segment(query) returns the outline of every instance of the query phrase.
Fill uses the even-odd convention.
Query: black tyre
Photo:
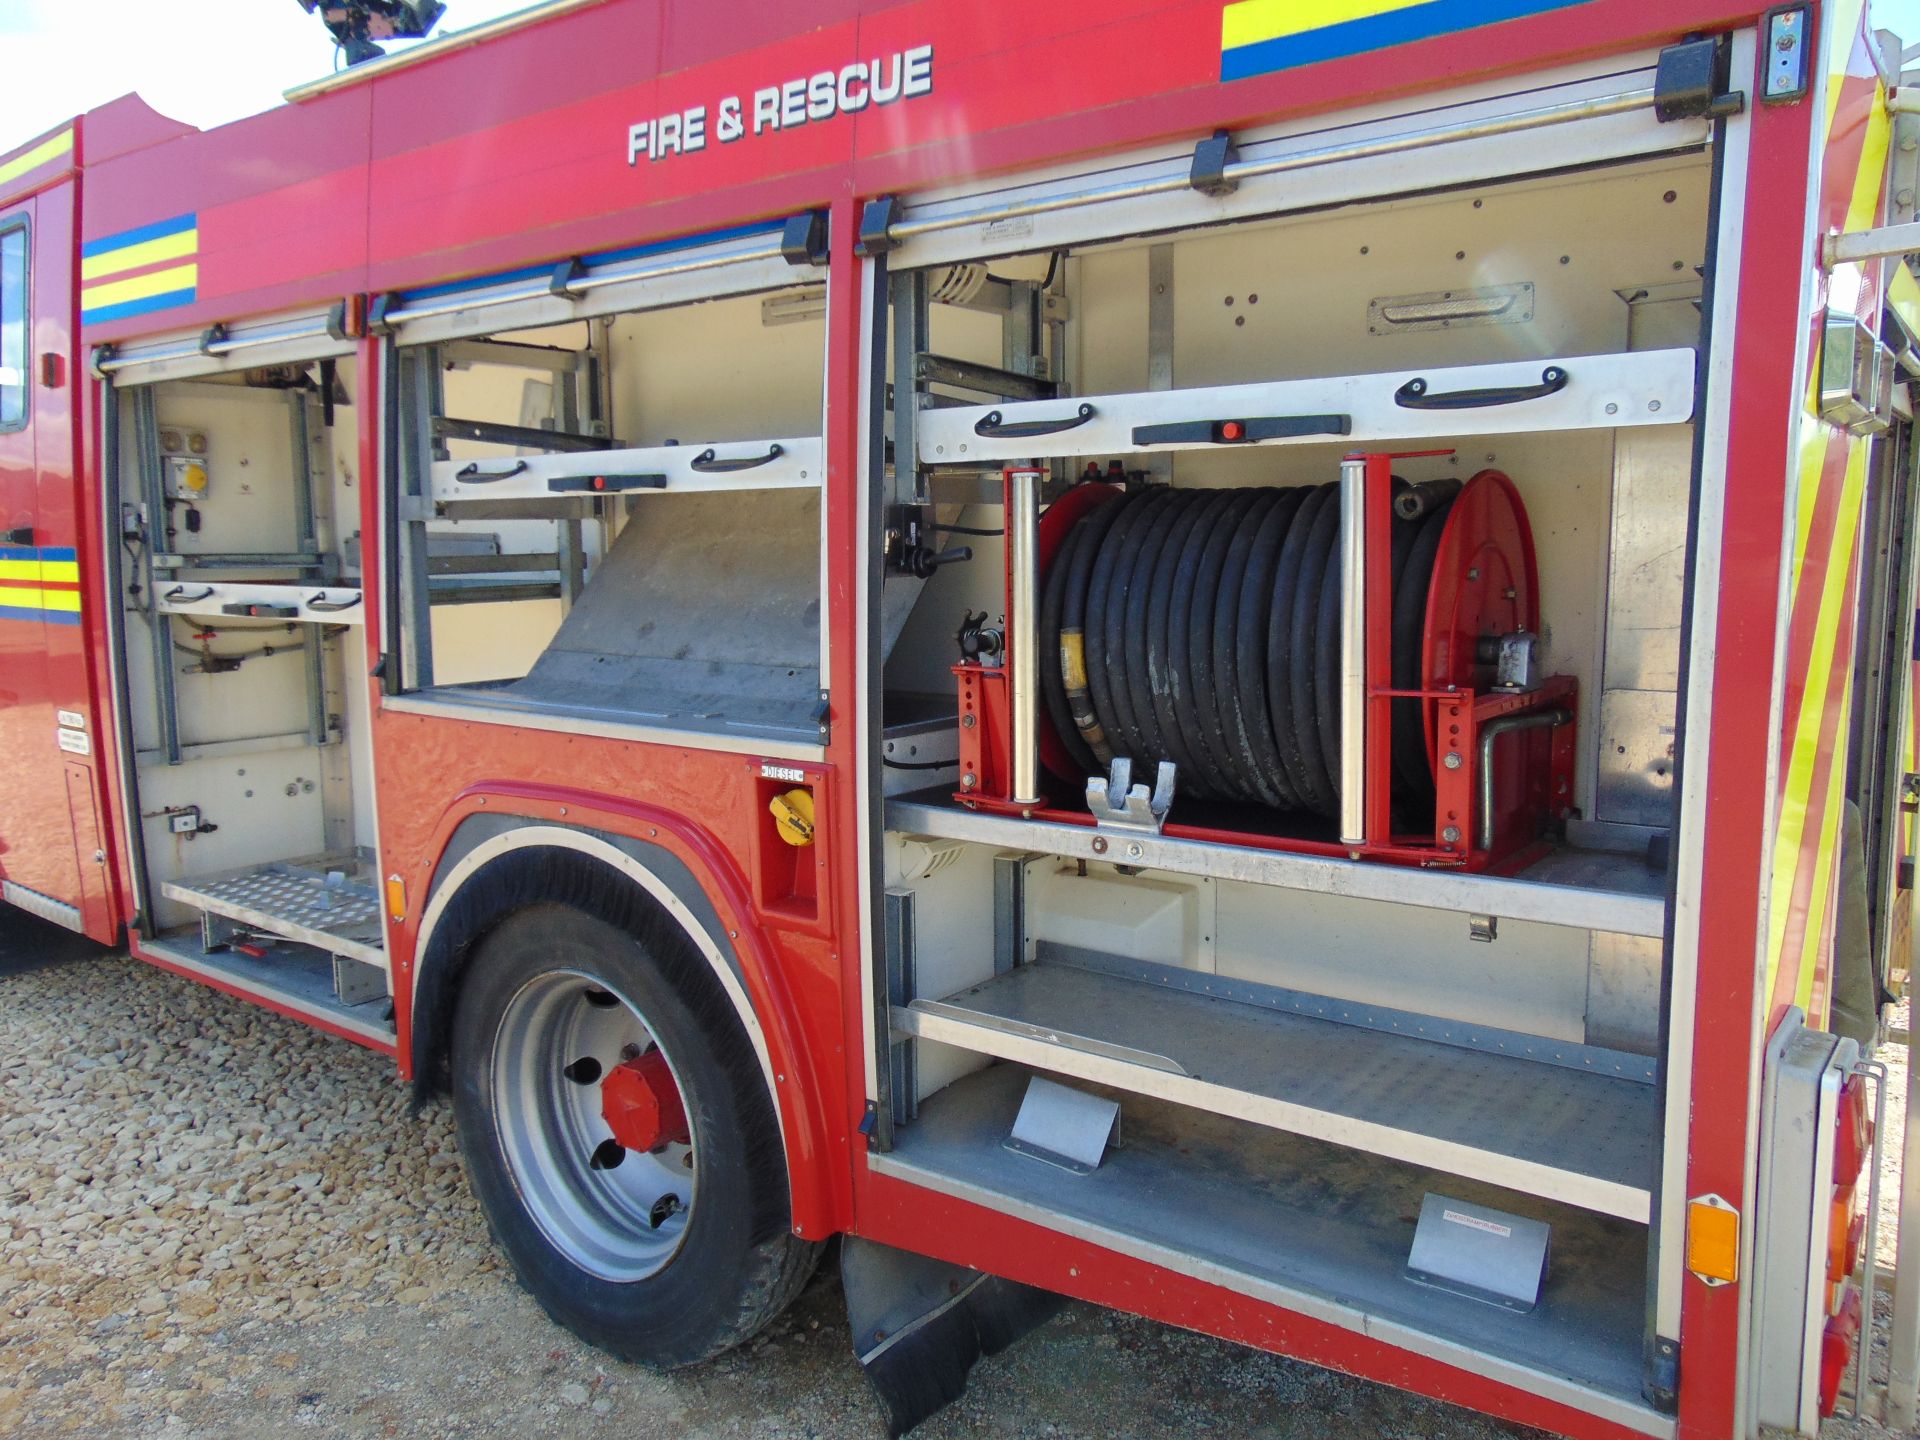
[[[792,1300],[812,1273],[820,1247],[792,1236],[783,1150],[761,1068],[737,1017],[699,955],[676,925],[650,912],[624,929],[565,905],[542,904],[517,911],[483,939],[464,978],[452,1033],[452,1088],[459,1143],[472,1186],[519,1280],[559,1325],[623,1359],[662,1367],[696,1363],[750,1338]]]

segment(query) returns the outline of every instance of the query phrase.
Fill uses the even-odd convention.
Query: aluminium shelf
[[[899,1033],[1511,1189],[1642,1224],[1648,1222],[1660,1127],[1659,1093],[1644,1058],[1390,1012],[1340,1017],[1363,1008],[1329,1001],[1264,990],[1255,1004],[1174,986],[1181,973],[1141,966],[1136,979],[1112,969],[1049,960],[1016,968],[943,1000],[917,999],[891,1012]],[[1448,1036],[1440,1041],[1415,1033],[1425,1024]]]
[[[1472,874],[1450,869],[1428,869],[1147,834],[1125,834],[1123,855],[1113,833],[1093,826],[975,811],[924,792],[886,800],[885,823],[889,831],[1056,855],[1095,864],[1121,862],[1141,869],[1251,883],[1330,895],[1659,939],[1665,932],[1665,882],[1635,857],[1587,853],[1588,863],[1578,868],[1543,865],[1535,868],[1547,879]]]
[[[892,1151],[869,1155],[866,1164],[887,1178],[950,1196],[1376,1340],[1660,1438],[1674,1435],[1674,1419],[1650,1409],[1640,1395],[1648,1231],[1631,1224],[1212,1115],[1124,1095],[1123,1139],[1092,1173],[1079,1175],[1005,1146],[1030,1073],[1017,1065],[996,1065],[962,1078],[921,1102],[917,1119],[896,1129]],[[1539,1305],[1527,1315],[1415,1284],[1406,1278],[1406,1263],[1423,1194],[1432,1192],[1513,1212],[1552,1224],[1552,1254]]]

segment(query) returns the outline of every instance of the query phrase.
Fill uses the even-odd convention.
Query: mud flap
[[[883,1410],[890,1438],[896,1440],[958,1398],[976,1361],[997,1354],[1053,1316],[1065,1303],[1065,1297],[973,1270],[848,1236],[841,1243],[842,1276],[856,1356]]]

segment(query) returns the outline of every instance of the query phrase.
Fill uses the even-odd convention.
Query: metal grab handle
[[[326,592],[323,590],[306,602],[306,608],[315,612],[331,613],[351,609],[361,605],[363,596],[359,593],[353,594],[351,598],[339,601],[330,601],[326,599]]]
[[[472,484],[484,484],[508,479],[526,472],[530,467],[526,461],[522,460],[509,469],[497,472],[481,472],[478,462],[470,463],[457,472],[455,477],[456,481]]]
[[[176,585],[164,594],[162,598],[171,601],[178,601],[186,603],[194,603],[212,596],[215,592],[214,588],[210,586],[204,588],[196,595],[187,595],[185,585]]]
[[[697,473],[708,474],[733,473],[760,467],[777,459],[785,453],[784,449],[779,443],[772,443],[765,455],[733,458],[724,460],[717,458],[714,448],[705,449],[689,463],[689,468]]]
[[[975,434],[983,438],[1006,439],[1046,436],[1077,428],[1094,418],[1096,411],[1092,403],[1082,403],[1073,418],[1064,419],[1006,422],[1001,411],[993,410],[979,420],[974,427]]]
[[[1424,410],[1451,410],[1492,407],[1543,398],[1564,389],[1570,378],[1569,372],[1558,366],[1549,366],[1542,373],[1541,381],[1538,385],[1488,388],[1429,394],[1427,382],[1422,376],[1409,380],[1395,392],[1395,403],[1404,408]]]

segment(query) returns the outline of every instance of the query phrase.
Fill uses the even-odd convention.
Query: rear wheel
[[[819,1247],[792,1236],[782,1147],[761,1069],[735,1015],[683,933],[652,915],[633,933],[569,907],[544,904],[515,913],[484,939],[464,979],[452,1037],[453,1096],[459,1140],[471,1183],[518,1277],[553,1319],[589,1342],[632,1361],[669,1366],[700,1361],[752,1336],[792,1299],[812,1271]]]

